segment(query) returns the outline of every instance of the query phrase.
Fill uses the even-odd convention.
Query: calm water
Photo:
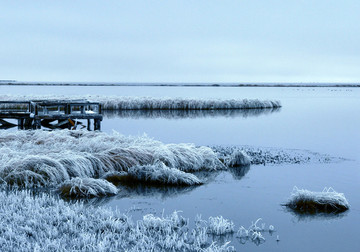
[[[115,130],[127,135],[135,135],[144,134],[167,143],[191,142],[200,145],[243,145],[308,150],[349,159],[341,163],[325,164],[254,166],[237,174],[226,172],[216,173],[210,183],[198,187],[185,189],[141,187],[124,190],[117,196],[101,203],[122,210],[129,209],[134,218],[138,218],[147,213],[170,213],[175,210],[183,210],[182,214],[192,220],[199,212],[205,219],[211,216],[221,215],[234,221],[237,228],[241,225],[248,226],[260,216],[268,224],[274,225],[277,231],[271,236],[266,234],[266,242],[258,246],[250,242],[242,244],[234,237],[231,244],[243,251],[360,251],[359,232],[357,225],[360,221],[360,199],[357,194],[360,189],[360,164],[358,156],[360,149],[360,89],[342,88],[283,88],[161,87],[18,87],[0,86],[0,94],[26,95],[31,93],[70,95],[86,94],[169,97],[232,98],[280,99],[283,106],[281,110],[246,114],[226,111],[222,113],[114,113],[106,114],[102,126],[103,131],[109,132]],[[345,194],[351,205],[351,210],[337,217],[302,217],[286,211],[280,204],[286,201],[294,185],[299,187],[317,191],[329,186]],[[276,235],[280,235],[280,242],[276,242]]]

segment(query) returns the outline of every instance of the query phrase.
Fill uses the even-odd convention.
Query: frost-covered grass
[[[87,99],[91,101],[101,102],[103,110],[212,110],[235,109],[254,109],[277,108],[281,107],[281,102],[276,100],[240,99],[202,99],[180,98],[165,98],[143,97],[108,96],[71,96],[71,97],[55,96],[0,96],[0,100],[24,100],[61,99]]]
[[[215,217],[211,217],[209,218],[208,227],[208,233],[215,235],[223,235],[227,234],[235,232],[234,231],[234,227],[235,227],[233,222],[229,220],[222,217],[222,216],[219,216]]]
[[[117,194],[118,190],[113,184],[107,181],[102,179],[86,178],[82,178],[76,177],[62,183],[59,187],[60,194],[65,197],[95,197],[113,195]]]
[[[244,152],[250,159],[252,165],[256,165],[281,164],[285,163],[292,164],[317,163],[326,163],[343,161],[343,158],[331,157],[331,156],[304,150],[283,149],[273,148],[262,148],[247,146],[242,147],[236,146],[210,146],[217,154],[219,158],[225,162],[227,160],[231,160],[231,156],[235,154],[233,153]]]
[[[109,134],[100,132],[74,131],[63,130],[59,131],[20,131],[12,132],[4,131],[0,132],[0,181],[6,184],[29,188],[34,187],[55,187],[72,178],[101,178],[107,174],[125,171],[126,172],[133,166],[151,166],[158,160],[164,163],[174,175],[177,169],[177,175],[182,176],[176,183],[180,183],[181,179],[198,183],[193,175],[180,172],[208,170],[217,170],[226,168],[209,147],[197,147],[191,144],[164,144],[147,137],[126,137],[117,133]],[[173,178],[167,181],[174,181]],[[170,172],[167,176],[170,178]]]
[[[237,237],[239,238],[241,243],[245,243],[247,240],[251,240],[253,242],[258,245],[262,243],[266,240],[263,233],[267,232],[271,234],[276,231],[273,225],[269,225],[267,229],[265,222],[264,224],[259,222],[263,219],[259,218],[248,227],[250,228],[246,228],[242,226],[239,229],[237,233]],[[278,235],[277,238],[278,240]]]
[[[179,98],[163,98],[141,97],[108,97],[104,98],[100,97],[93,97],[102,103],[104,109],[113,110],[206,110],[229,109],[255,109],[272,108],[281,107],[281,103],[278,101],[267,100],[261,101],[256,99],[252,100],[244,99],[232,99],[228,100],[212,99],[201,99]]]
[[[0,251],[122,251],[233,251],[228,242],[221,244],[214,243],[207,235],[207,226],[191,228],[188,220],[180,216],[177,211],[168,216],[145,215],[143,219],[135,222],[128,216],[104,207],[85,206],[80,203],[69,203],[44,193],[33,195],[28,191],[0,191]]]
[[[315,192],[303,189],[299,189],[295,186],[289,200],[285,205],[290,208],[301,213],[310,213],[308,214],[317,213],[334,213],[346,211],[350,208],[350,205],[345,197],[343,193],[339,193],[331,188],[326,188],[321,192]]]
[[[131,167],[128,171],[128,174],[131,179],[137,181],[142,181],[148,183],[154,184],[175,185],[198,185],[202,183],[195,175],[181,171],[177,169],[167,167],[163,162],[159,161],[152,165],[136,166]]]

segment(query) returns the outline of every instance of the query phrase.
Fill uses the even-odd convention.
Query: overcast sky
[[[318,0],[299,1],[283,0],[213,1],[209,0],[199,1],[135,1],[75,1],[29,1],[1,0],[0,5],[0,79],[14,79],[19,81],[132,82],[305,82],[360,82],[360,1]]]

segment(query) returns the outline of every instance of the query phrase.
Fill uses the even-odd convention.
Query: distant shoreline
[[[337,87],[352,88],[356,88],[360,87],[360,83],[302,83],[125,83],[87,82],[89,83],[83,82],[27,82],[5,81],[0,81],[0,86],[148,86],[179,87],[303,87],[307,88],[316,87]]]

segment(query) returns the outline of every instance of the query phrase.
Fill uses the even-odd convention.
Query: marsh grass
[[[288,202],[284,205],[293,210],[300,213],[311,214],[323,213],[330,214],[334,214],[343,212],[349,209],[350,205],[345,197],[343,193],[339,193],[330,187],[328,188],[325,187],[322,192],[315,192],[303,189],[299,189],[295,186]]]
[[[113,184],[103,179],[83,178],[76,177],[64,182],[60,185],[58,189],[61,196],[65,197],[74,198],[80,198],[85,197],[89,198],[93,197],[108,196],[117,194],[118,190]]]
[[[199,229],[190,227],[189,220],[183,217],[177,212],[167,215],[156,216],[151,214],[145,215],[142,219],[135,221],[128,215],[102,207],[85,206],[79,202],[69,203],[45,193],[36,194],[35,198],[30,191],[0,191],[0,251],[108,251],[234,251],[227,240],[224,244],[219,244],[212,240],[206,233],[207,225]]]

